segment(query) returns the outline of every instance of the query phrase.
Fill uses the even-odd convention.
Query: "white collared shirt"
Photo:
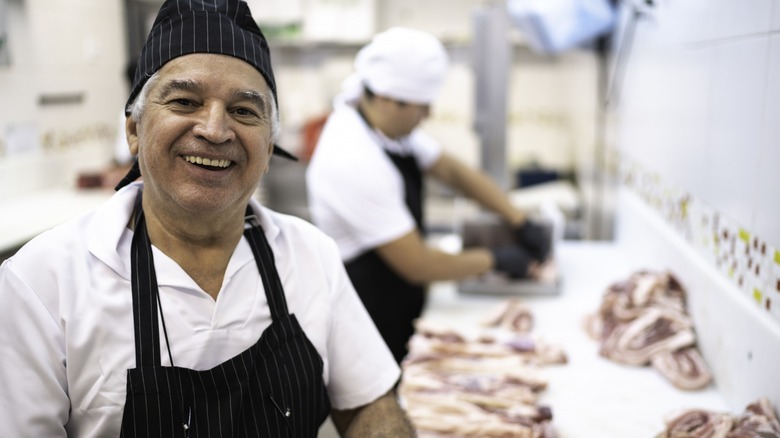
[[[126,370],[135,366],[135,355],[130,270],[131,231],[126,228],[140,184],[135,183],[119,191],[102,207],[38,236],[0,267],[0,425],[7,436],[66,436],[77,437],[118,436],[126,394]],[[305,221],[268,210],[253,200],[252,204],[272,249],[290,312],[294,314],[324,361],[323,375],[334,409],[348,409],[368,403],[388,391],[398,379],[400,372],[349,281],[333,241]],[[253,345],[271,321],[263,286],[249,244],[242,238],[229,262],[221,290],[215,302],[171,259],[153,247],[160,298],[175,366],[201,370],[220,364]],[[169,366],[166,343],[161,333],[162,363]]]

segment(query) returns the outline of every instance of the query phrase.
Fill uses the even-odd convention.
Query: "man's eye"
[[[254,111],[247,108],[236,108],[235,113],[241,116],[255,116],[257,115]]]
[[[172,103],[182,106],[191,106],[194,104],[191,100],[183,98],[178,98],[180,99],[176,99],[172,100]]]

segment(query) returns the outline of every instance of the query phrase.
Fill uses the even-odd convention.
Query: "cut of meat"
[[[655,272],[643,270],[635,272],[628,279],[611,284],[607,289],[597,312],[587,315],[584,321],[584,329],[589,336],[599,342],[601,355],[619,363],[642,366],[650,363],[675,386],[682,389],[697,389],[705,387],[712,379],[703,358],[695,348],[696,338],[692,322],[687,313],[685,290],[675,276],[667,272]]]
[[[664,352],[656,355],[651,359],[652,366],[656,369],[676,387],[682,389],[689,390],[700,389],[706,386],[712,381],[712,377],[699,351],[694,346],[670,352]]]
[[[727,413],[720,413],[699,409],[689,409],[670,416],[666,421],[666,429],[655,438],[780,438],[780,423],[768,399],[761,398],[747,406],[744,412],[737,418]]]
[[[602,354],[618,362],[634,365],[646,365],[654,355],[672,351],[695,344],[695,337],[689,319],[684,315],[666,309],[654,308],[648,308],[639,317],[632,321],[618,326],[604,343],[601,350]]]
[[[500,327],[512,332],[524,334],[531,332],[534,323],[532,314],[530,308],[521,301],[517,299],[512,299],[504,301],[500,306],[498,306],[494,311],[483,323],[487,327]]]
[[[733,425],[733,419],[730,415],[712,412],[696,409],[691,409],[680,413],[667,420],[667,427],[665,433],[660,437],[667,438],[726,438]]]
[[[728,434],[728,438],[780,438],[780,423],[769,401],[765,398],[762,398],[757,401],[747,406],[744,413],[737,419],[734,429]]]

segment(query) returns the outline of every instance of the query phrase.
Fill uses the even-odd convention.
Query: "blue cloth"
[[[611,31],[615,24],[617,15],[615,10],[608,0],[508,0],[507,6],[509,15],[514,25],[521,29],[528,39],[530,47],[535,51],[542,53],[553,54],[565,51],[597,37]]]

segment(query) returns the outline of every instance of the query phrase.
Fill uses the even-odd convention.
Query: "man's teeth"
[[[226,168],[233,162],[229,160],[221,160],[205,158],[193,156],[186,156],[185,159],[188,162],[202,165],[222,168]]]

